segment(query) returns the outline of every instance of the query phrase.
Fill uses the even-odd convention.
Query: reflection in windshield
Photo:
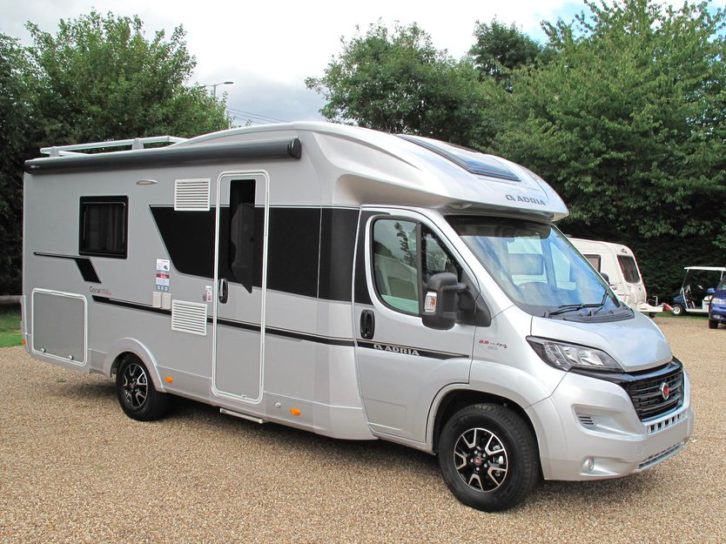
[[[529,221],[469,216],[447,218],[450,223],[497,283],[518,306],[533,315],[540,316],[574,318],[584,318],[596,315],[603,318],[614,313],[630,312],[622,305],[603,279],[554,226]]]

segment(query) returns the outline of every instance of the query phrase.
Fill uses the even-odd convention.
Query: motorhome
[[[63,146],[41,150],[48,156],[27,161],[24,187],[23,331],[28,352],[37,359],[79,371],[99,373],[114,379],[121,408],[131,417],[143,421],[163,417],[175,395],[214,405],[226,414],[259,423],[272,422],[348,440],[384,439],[437,455],[444,479],[459,501],[482,510],[502,510],[522,501],[540,479],[589,480],[618,477],[646,470],[681,451],[693,430],[689,378],[656,324],[624,304],[553,223],[567,215],[566,205],[547,183],[528,169],[503,159],[422,137],[386,134],[362,128],[310,122],[234,129],[190,139],[154,138]],[[131,149],[113,150],[119,144],[131,144]]]
[[[569,238],[574,246],[581,252],[594,268],[604,276],[617,296],[624,302],[636,310],[651,315],[664,311],[663,304],[659,305],[656,298],[651,305],[648,299],[646,289],[633,251],[627,246],[610,242],[573,238]]]

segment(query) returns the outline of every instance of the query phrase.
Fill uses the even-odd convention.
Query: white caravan
[[[624,302],[638,311],[649,314],[653,314],[663,312],[663,306],[657,304],[657,299],[653,305],[648,302],[646,289],[634,254],[630,248],[624,245],[608,242],[574,238],[569,238],[574,246],[581,252],[594,268],[604,276],[617,296]]]
[[[688,375],[653,322],[621,302],[606,283],[552,223],[568,213],[564,203],[545,181],[518,164],[432,140],[323,123],[297,123],[230,130],[144,150],[145,140],[135,140],[131,150],[103,151],[111,142],[46,149],[51,156],[27,161],[24,188],[24,336],[31,356],[71,369],[114,377],[121,407],[129,416],[143,421],[161,417],[175,394],[208,403],[229,414],[257,422],[275,422],[342,439],[385,439],[438,455],[443,477],[455,496],[465,504],[488,511],[507,508],[521,501],[540,479],[587,480],[618,477],[645,470],[678,453],[691,435],[693,421]]]

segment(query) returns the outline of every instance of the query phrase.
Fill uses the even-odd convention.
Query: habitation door
[[[216,247],[213,294],[214,300],[213,323],[213,390],[216,395],[253,403],[259,402],[262,397],[265,328],[264,323],[265,306],[268,204],[268,175],[264,172],[241,172],[221,175],[217,184]]]

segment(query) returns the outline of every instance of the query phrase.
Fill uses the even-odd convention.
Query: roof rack
[[[51,157],[57,157],[71,155],[83,155],[87,153],[78,153],[78,151],[86,151],[117,147],[129,147],[133,150],[144,149],[145,144],[170,144],[182,142],[188,140],[185,138],[167,136],[160,136],[115,140],[58,146],[45,147],[40,149],[41,154],[47,155]]]

